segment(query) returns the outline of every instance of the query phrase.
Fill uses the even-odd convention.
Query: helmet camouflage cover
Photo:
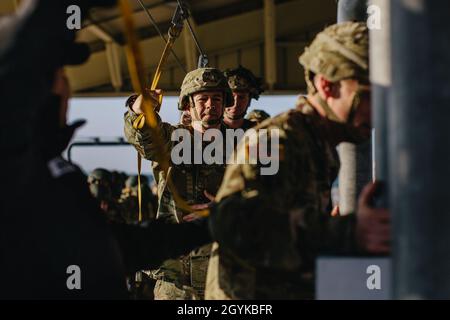
[[[236,91],[247,91],[250,93],[250,97],[258,101],[260,94],[264,91],[262,78],[257,78],[249,69],[239,66],[238,68],[232,69],[227,69],[224,74],[228,81],[231,90]]]
[[[90,173],[88,177],[88,181],[89,189],[94,198],[101,200],[107,201],[111,200],[112,195],[111,182],[111,172],[105,169],[101,168],[97,168]]]
[[[365,83],[369,83],[369,65],[368,58],[369,54],[368,49],[369,42],[368,35],[368,29],[365,23],[361,22],[346,22],[329,26],[317,35],[309,47],[305,48],[304,52],[299,58],[299,62],[305,69],[305,74],[308,88],[314,92],[315,90],[309,78],[311,72],[324,75],[326,79],[332,82],[336,82],[340,80],[351,78],[357,79]]]
[[[109,182],[107,183],[111,182],[112,176],[111,172],[105,169],[101,168],[96,168],[89,174],[88,178],[88,182],[92,182],[96,180],[103,180]]]
[[[231,90],[226,79],[220,70],[213,68],[198,68],[188,73],[185,77],[182,84],[181,89],[178,106],[179,110],[183,110],[183,106],[188,102],[191,95],[199,92],[210,91],[222,91],[224,94],[224,107],[228,107],[233,105],[233,99]]]
[[[266,119],[270,118],[270,115],[266,112],[263,110],[261,110],[255,109],[248,114],[246,118],[251,121],[261,122],[265,120]]]

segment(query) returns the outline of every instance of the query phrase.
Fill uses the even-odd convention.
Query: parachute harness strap
[[[142,200],[141,181],[141,169],[142,161],[141,156],[138,152],[137,157],[138,175],[138,211],[139,209],[138,216],[138,221],[141,222],[142,220]]]

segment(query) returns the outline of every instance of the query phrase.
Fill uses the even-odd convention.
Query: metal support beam
[[[338,8],[337,17],[338,22],[351,21],[366,21],[367,0],[339,0],[338,4]]]
[[[369,141],[363,144],[357,145],[347,143],[343,143],[339,145],[338,149],[341,162],[341,166],[339,174],[339,203],[341,215],[349,214],[356,211],[357,198],[364,185],[371,180],[372,172],[371,142]],[[338,23],[349,21],[367,21],[367,5],[365,0],[339,0],[338,5]]]
[[[163,0],[150,4],[144,5],[147,10],[151,10],[162,6],[169,6],[175,8],[176,4],[176,0],[172,1]],[[101,25],[115,20],[122,19],[118,16],[114,15],[115,16],[104,18],[106,19],[95,19],[95,21],[88,19],[86,24],[83,26],[86,27],[93,25]],[[133,10],[133,15],[143,10],[140,6],[136,6]]]
[[[111,84],[117,93],[121,90],[123,83],[122,72],[121,74],[120,53],[121,47],[116,43],[111,35],[96,25],[89,25],[86,29],[100,39],[105,42],[106,50],[106,55]]]
[[[21,0],[13,0],[14,6],[16,10],[19,8]]]
[[[390,39],[391,35],[390,20],[390,0],[369,0],[371,14],[374,21],[368,21],[370,27],[370,74],[372,85],[372,119],[374,130],[374,179],[379,182],[383,182],[385,188],[388,186],[389,177],[388,166],[388,124],[389,92],[391,85],[391,56]],[[388,208],[388,193],[386,188],[376,199],[376,206]]]
[[[449,44],[450,24],[448,17],[450,10],[449,0],[417,1],[391,0],[392,47],[392,104],[389,110],[389,170],[392,178],[390,184],[390,200],[394,221],[394,294],[396,299],[450,299],[450,293],[450,211],[449,207],[450,191],[449,183],[450,171],[450,134],[449,129],[450,107],[450,48]]]
[[[110,75],[111,83],[116,92],[118,92],[122,89],[123,81],[121,71],[120,60],[119,56],[120,52],[120,46],[113,42],[106,42],[106,52],[108,67]]]
[[[185,55],[185,59],[187,70],[188,72],[197,68],[197,64],[198,56],[197,50],[191,34],[188,28],[184,27],[182,32],[183,34],[183,38]],[[195,32],[196,32],[196,25],[194,21],[191,17],[189,17],[190,23]]]
[[[84,28],[97,37],[101,40],[105,42],[113,42],[114,40],[112,36],[107,32],[101,28],[97,25],[91,25],[87,27],[86,28]]]
[[[274,0],[264,0],[264,20],[265,52],[265,80],[268,85],[270,90],[273,90],[275,85],[277,81],[277,74],[276,69],[277,65],[276,54],[276,13]]]

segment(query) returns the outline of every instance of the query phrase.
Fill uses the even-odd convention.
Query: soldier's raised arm
[[[129,143],[133,145],[143,158],[153,161],[157,159],[159,150],[155,142],[155,137],[146,123],[142,126],[137,125],[137,121],[139,117],[143,112],[142,107],[143,97],[140,95],[133,95],[126,102],[127,111],[124,116],[124,130],[125,136]],[[168,123],[163,122],[157,113],[156,116],[165,152],[170,152],[173,144],[171,138],[172,133],[175,129],[175,127]],[[161,93],[158,90],[150,95],[153,105],[158,105],[158,100],[157,95]]]

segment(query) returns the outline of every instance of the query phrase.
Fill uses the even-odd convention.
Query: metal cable
[[[186,19],[187,24],[193,39],[198,50],[199,51],[200,55],[205,56],[205,55],[200,45],[197,37],[190,23],[189,19]],[[177,0],[177,2],[180,7],[182,11],[184,10],[182,5],[181,0]]]
[[[163,40],[165,44],[167,43],[167,39],[166,38],[159,28],[155,20],[143,3],[142,0],[137,0],[150,20],[152,24],[155,28],[160,36]],[[170,49],[171,52],[179,66],[184,72],[185,73],[187,73],[187,71],[183,65],[178,57],[173,50],[174,49]]]

